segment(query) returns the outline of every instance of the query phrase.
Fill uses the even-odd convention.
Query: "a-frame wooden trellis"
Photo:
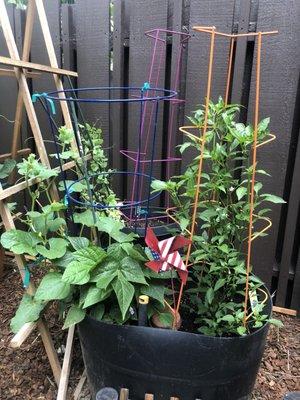
[[[36,72],[52,74],[58,91],[63,91],[61,76],[71,76],[76,77],[78,73],[59,69],[44,7],[43,0],[29,0],[28,3],[22,55],[20,56],[12,30],[4,0],[0,0],[0,21],[10,58],[0,56],[0,64],[14,68],[12,69],[1,69],[1,75],[10,75],[14,74],[17,80],[19,89],[17,100],[11,151],[10,157],[15,158],[18,153],[18,141],[20,133],[22,114],[24,105],[34,138],[38,155],[44,166],[51,167],[37,118],[31,99],[31,95],[26,78]],[[52,369],[55,380],[59,387],[57,399],[66,399],[67,387],[74,331],[74,327],[70,328],[68,334],[65,356],[62,368],[61,367],[45,319],[41,318],[38,322],[26,324],[16,335],[11,342],[12,347],[19,347],[33,330],[37,327],[39,331]],[[29,62],[33,28],[35,18],[35,14],[37,14],[41,27],[46,49],[49,57],[49,66]],[[26,182],[21,182],[4,189],[0,186],[0,213],[4,229],[9,230],[15,228],[13,217],[6,203],[7,199],[12,195],[18,193],[26,188]],[[60,102],[64,123],[68,127],[72,127],[71,117],[66,102]],[[15,255],[15,260],[23,280],[26,262],[23,256]],[[59,200],[57,189],[53,184],[51,191],[53,200]],[[32,281],[26,290],[31,296],[36,291]],[[75,165],[73,161],[62,166],[65,171]],[[36,180],[32,179],[28,185],[36,184]],[[60,97],[64,98],[64,94],[60,93]]]

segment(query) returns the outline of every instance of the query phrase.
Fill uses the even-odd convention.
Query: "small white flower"
[[[234,187],[231,186],[229,189],[230,192],[233,192],[234,191]]]

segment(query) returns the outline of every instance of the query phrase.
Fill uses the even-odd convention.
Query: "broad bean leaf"
[[[124,278],[124,276],[119,271],[117,278],[112,283],[114,291],[116,295],[117,299],[121,312],[123,320],[124,320],[127,312],[129,308],[134,295],[134,286]]]
[[[102,249],[98,247],[94,246],[89,246],[89,247],[81,249],[73,253],[74,259],[66,268],[63,275],[63,281],[73,284],[83,285],[89,281],[90,277],[90,273],[106,256],[106,252]]]
[[[126,257],[127,253],[126,252],[123,248],[123,244],[118,243],[114,243],[107,247],[107,254],[109,257],[114,259],[118,261],[125,257]],[[128,243],[123,243],[126,244]],[[130,244],[129,242],[128,244]]]
[[[86,311],[75,305],[73,305],[69,310],[66,317],[63,327],[63,329],[66,329],[73,325],[74,325],[80,322],[85,318],[86,312]]]
[[[163,305],[164,305],[164,301],[165,287],[164,285],[154,284],[152,284],[148,286],[142,286],[141,289],[141,294],[147,295],[148,296],[158,301]]]
[[[70,251],[67,250],[64,256],[58,259],[56,259],[52,262],[57,266],[59,267],[66,268],[73,260],[74,262],[74,253]]]
[[[37,249],[38,253],[47,258],[51,260],[63,257],[65,255],[68,243],[65,239],[61,238],[50,238],[48,242],[49,247],[48,247],[41,245],[37,245],[36,249]]]
[[[142,270],[140,266],[139,262],[129,257],[126,257],[120,261],[120,269],[122,273],[127,280],[131,282],[139,283],[143,284],[147,284]]]
[[[70,284],[62,281],[62,274],[55,272],[50,272],[44,276],[41,282],[38,287],[34,297],[35,300],[41,301],[60,300],[65,299],[69,295],[71,288]]]
[[[41,239],[35,233],[22,231],[22,230],[13,229],[3,233],[1,237],[1,243],[3,247],[10,250],[16,254],[28,254],[33,256],[37,255],[38,252],[36,248],[41,241]]]
[[[83,308],[84,309],[91,306],[104,300],[110,295],[110,291],[107,291],[103,289],[99,289],[99,288],[95,286],[90,286],[92,287],[89,287],[85,296],[85,297],[82,309]]]
[[[108,286],[115,278],[118,274],[117,269],[113,270],[105,269],[102,273],[98,275],[96,283],[96,286],[100,289],[106,289]]]
[[[138,250],[137,246],[134,246],[133,243],[121,243],[122,250],[123,249],[126,253],[127,255],[136,260],[144,262],[148,260],[146,258],[142,253],[142,248]]]
[[[32,322],[38,320],[41,312],[45,306],[46,303],[41,302],[36,300],[28,294],[24,294],[22,300],[14,317],[12,318],[10,326],[13,333],[17,333],[25,323]]]
[[[75,213],[73,214],[74,222],[77,223],[81,224],[88,227],[93,227],[95,226],[95,222],[93,212],[89,209],[86,210],[80,213]]]
[[[124,229],[124,223],[111,217],[99,217],[96,225],[99,231],[107,233],[109,236],[117,242],[122,243],[128,242],[132,242],[136,236],[134,233],[127,234],[121,231]]]
[[[70,243],[74,249],[75,250],[79,250],[88,247],[90,242],[89,241],[87,238],[83,237],[68,237],[68,239]]]

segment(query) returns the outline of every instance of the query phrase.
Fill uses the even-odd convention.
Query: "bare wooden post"
[[[145,394],[145,399],[143,400],[154,400],[154,395],[152,394],[147,394],[149,393]]]
[[[4,264],[5,256],[5,252],[1,245],[0,246],[0,278],[1,278],[4,272]]]
[[[129,390],[125,388],[122,388],[120,391],[120,393],[119,400],[128,400],[129,398]]]
[[[37,326],[37,323],[35,322],[30,322],[25,324],[24,324],[18,333],[12,338],[10,342],[10,346],[13,348],[20,348],[21,346],[24,342]]]
[[[64,358],[61,375],[59,383],[58,391],[57,400],[66,400],[70,370],[71,366],[72,350],[75,327],[74,325],[69,328],[68,332],[66,348]]]
[[[28,4],[27,11],[26,23],[24,37],[24,43],[22,55],[22,61],[29,61],[30,49],[32,40],[33,24],[34,20],[35,8],[34,0],[30,0]],[[12,143],[11,152],[11,156],[14,160],[17,155],[18,140],[19,140],[21,126],[21,122],[23,110],[23,97],[21,89],[19,89],[18,94],[16,109]],[[13,182],[15,175],[14,173],[10,178],[10,182]]]
[[[86,376],[86,372],[85,369],[82,375],[74,392],[74,400],[78,400],[80,395],[85,382],[87,377]]]

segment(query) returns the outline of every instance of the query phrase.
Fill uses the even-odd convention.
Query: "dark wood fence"
[[[98,86],[141,86],[148,77],[152,41],[143,34],[147,29],[162,28],[190,32],[191,37],[184,49],[181,73],[180,95],[187,101],[179,107],[177,126],[182,125],[186,116],[203,100],[206,87],[208,42],[207,37],[191,30],[194,25],[215,25],[221,32],[238,32],[279,30],[279,35],[263,38],[262,66],[261,107],[260,118],[271,116],[271,129],[277,135],[277,140],[259,151],[259,165],[270,172],[273,177],[264,179],[265,190],[285,198],[287,205],[273,207],[273,226],[268,236],[255,242],[253,264],[256,272],[276,294],[276,305],[300,309],[300,254],[299,250],[300,220],[299,202],[300,198],[300,145],[299,141],[300,111],[299,71],[300,61],[300,2],[296,0],[77,0],[72,5],[62,4],[58,0],[44,1],[58,59],[62,67],[77,70],[80,78],[72,84],[79,87]],[[124,108],[105,105],[100,110],[91,105],[85,109],[86,117],[92,121],[100,118],[106,145],[111,149],[110,155],[113,168],[126,168],[126,164],[119,155],[119,149],[129,147],[136,139],[132,128],[136,117]],[[235,48],[231,100],[245,106],[241,119],[252,121],[255,78],[253,65],[256,43],[250,38],[240,40]],[[14,79],[0,77],[0,111],[1,153],[9,151],[13,121],[17,87]],[[226,71],[224,67],[228,52],[228,44],[224,41],[217,44],[217,53],[214,66],[213,100],[224,93]],[[163,56],[164,73],[159,77],[158,86],[169,87],[175,53],[175,39],[168,41]],[[31,60],[35,62],[48,63],[38,23],[34,29]],[[24,13],[10,7],[10,17],[13,22],[18,43],[21,43],[24,26]],[[32,91],[42,92],[54,89],[53,83],[49,75],[32,81]],[[159,121],[160,147],[156,149],[161,156],[164,152],[165,122],[162,114]],[[39,110],[38,115],[45,138],[50,139],[49,128],[45,114]],[[0,55],[7,55],[7,51],[0,33]],[[22,135],[23,141],[30,137],[25,120]],[[178,133],[177,142],[183,140]],[[164,171],[158,170],[157,175]]]

